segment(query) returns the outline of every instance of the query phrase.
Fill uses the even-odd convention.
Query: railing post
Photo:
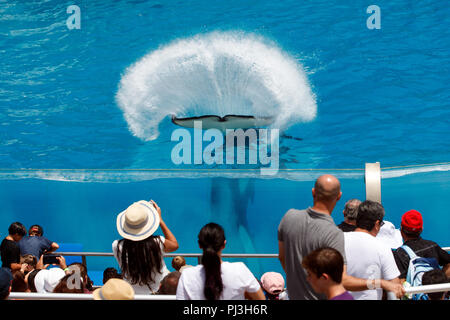
[[[374,163],[365,163],[365,174],[366,196],[366,200],[371,200],[377,202],[381,204],[381,175],[380,162]]]

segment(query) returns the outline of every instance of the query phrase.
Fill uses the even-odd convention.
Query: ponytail
[[[223,284],[221,276],[221,261],[218,252],[222,247],[225,241],[224,230],[220,225],[213,223],[209,223],[202,228],[198,236],[200,245],[203,250],[202,262],[205,273],[205,278],[204,295],[207,300],[218,300],[223,290]]]

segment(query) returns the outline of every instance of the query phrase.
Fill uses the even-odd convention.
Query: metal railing
[[[112,257],[115,255],[111,252],[60,252],[56,251],[52,254],[58,254],[64,256],[81,256],[83,264],[87,265],[86,257],[90,256],[103,257]],[[278,254],[225,254],[221,254],[222,258],[278,258]],[[165,253],[163,258],[169,258],[177,256],[181,256],[185,258],[197,258],[199,263],[202,257],[202,253]]]
[[[83,294],[61,293],[29,293],[15,292],[11,292],[8,299],[11,300],[93,300],[93,294]],[[176,295],[135,295],[133,300],[176,300]]]
[[[56,293],[27,293],[11,292],[9,298],[11,300],[17,299],[18,300],[93,300],[93,294],[78,294]],[[438,284],[421,286],[405,288],[405,294],[427,293],[442,292],[450,291],[450,283],[443,284]],[[176,300],[176,295],[135,295],[135,300]]]
[[[57,252],[57,251],[53,254],[59,254],[63,256],[82,256],[82,263],[87,267],[87,262],[86,257],[90,256],[103,257],[112,257],[115,255],[111,252]],[[224,253],[221,258],[278,258],[278,254],[228,254]],[[164,258],[169,258],[177,256],[181,256],[185,258],[197,258],[199,265],[201,262],[202,253],[168,253],[164,254]],[[442,249],[450,252],[450,247],[443,247]]]
[[[52,293],[27,293],[11,292],[9,298],[10,299],[25,300],[93,300],[93,294],[74,294]],[[406,294],[427,293],[450,291],[450,283],[440,284],[412,287],[406,288],[405,289]],[[86,265],[86,257],[90,256],[103,257],[112,257],[115,255],[111,252],[54,252],[55,254],[59,254],[65,256],[81,256],[84,264]],[[278,258],[278,254],[222,254],[222,258]],[[135,295],[135,300],[176,300],[176,295]],[[168,253],[163,256],[167,258],[178,256],[182,256],[186,258],[197,258],[200,264],[202,253]],[[450,252],[450,247],[444,247],[443,249]]]

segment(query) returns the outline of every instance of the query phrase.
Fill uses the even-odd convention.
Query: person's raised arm
[[[56,242],[52,242],[51,246],[49,250],[49,252],[53,252],[57,250],[58,248],[59,250],[59,246]]]
[[[165,223],[162,218],[161,212],[161,208],[152,200],[149,201],[151,202],[157,211],[160,217],[160,226],[165,238],[164,247],[164,251],[168,253],[177,250],[179,246],[177,241],[175,237]]]

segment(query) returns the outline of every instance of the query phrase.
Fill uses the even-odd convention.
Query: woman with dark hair
[[[13,277],[13,278],[11,286],[11,292],[26,292],[28,288],[27,284],[25,281],[25,274],[20,271],[15,271],[12,273]]]
[[[20,258],[20,248],[18,244],[21,239],[26,235],[26,230],[24,226],[19,222],[14,222],[9,226],[8,231],[8,236],[1,242],[0,247],[0,254],[2,263],[2,267],[8,267],[12,272],[21,269]]]
[[[202,260],[202,264],[192,268],[186,269],[182,272],[177,289],[177,300],[243,300],[246,298],[253,300],[265,300],[265,297],[258,281],[244,263],[240,262],[232,263],[222,261],[221,256],[222,250],[225,248],[226,242],[224,231],[222,227],[215,223],[209,223],[202,228],[198,236],[198,242],[200,247],[203,251]]]
[[[112,245],[114,254],[122,271],[123,278],[131,284],[136,294],[149,294],[157,292],[161,281],[169,272],[163,259],[163,254],[174,251],[178,249],[178,243],[175,237],[164,222],[161,216],[161,210],[154,201],[147,202],[142,200],[134,203],[117,216],[117,229],[123,239],[114,241]],[[159,225],[165,237],[152,235],[157,229]]]
[[[59,282],[53,290],[53,293],[87,293],[86,290],[83,280],[79,282],[73,281],[73,274],[66,274]]]

